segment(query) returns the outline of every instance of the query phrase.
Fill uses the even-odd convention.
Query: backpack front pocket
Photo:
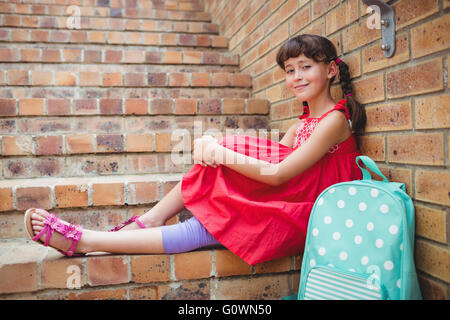
[[[342,271],[334,268],[317,266],[311,269],[307,277],[303,298],[305,300],[383,300],[384,298],[382,287],[379,282],[374,284],[371,274],[360,274],[348,271]]]

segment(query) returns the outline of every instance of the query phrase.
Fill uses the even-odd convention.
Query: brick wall
[[[367,6],[360,0],[266,0],[240,1],[204,0],[206,10],[212,15],[212,21],[219,25],[220,34],[228,38],[230,51],[240,56],[240,71],[251,75],[253,80],[252,94],[254,98],[268,99],[271,105],[269,118],[272,129],[278,129],[283,133],[302,112],[301,104],[285,89],[283,71],[276,65],[275,56],[280,45],[290,37],[303,33],[312,33],[328,37],[337,46],[338,54],[350,67],[357,99],[365,105],[368,117],[366,132],[362,141],[362,152],[375,160],[389,180],[402,182],[406,184],[408,194],[413,198],[416,210],[416,261],[424,298],[433,299],[450,299],[450,248],[449,243],[450,183],[449,156],[450,98],[448,77],[450,61],[450,0],[399,0],[389,1],[396,13],[396,51],[394,57],[386,58],[381,51],[381,30],[367,28],[367,21],[371,14],[366,13]],[[340,86],[335,83],[332,87],[332,94],[337,101],[342,97]]]

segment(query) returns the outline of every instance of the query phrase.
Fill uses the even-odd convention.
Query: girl
[[[156,206],[139,218],[134,217],[112,230],[121,232],[103,232],[88,230],[67,223],[40,209],[28,209],[25,216],[27,230],[34,240],[51,246],[67,254],[101,251],[116,253],[169,253],[184,252],[207,246],[222,244],[251,265],[278,258],[301,253],[303,249],[309,216],[316,197],[327,187],[338,182],[361,179],[361,173],[354,160],[359,154],[355,136],[365,128],[365,109],[354,99],[347,65],[338,58],[334,45],[324,37],[304,34],[288,40],[280,49],[277,55],[277,63],[286,73],[286,85],[304,106],[304,113],[288,130],[280,142],[249,136],[228,135],[219,142],[206,136],[196,140],[194,146],[194,159],[197,163],[170,192]],[[339,70],[340,81],[345,98],[335,103],[330,94],[330,87]],[[195,216],[179,224],[164,226],[165,222],[185,207]]]

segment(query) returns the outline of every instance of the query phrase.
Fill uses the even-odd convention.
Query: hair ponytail
[[[355,134],[363,134],[367,119],[366,112],[363,105],[360,104],[353,96],[353,87],[350,78],[350,74],[348,71],[348,66],[345,62],[341,60],[338,64],[339,70],[339,78],[341,85],[342,91],[346,97],[347,103],[347,107],[350,114],[350,118],[352,122],[352,129]]]
[[[352,130],[355,134],[359,146],[359,136],[363,134],[365,129],[367,119],[365,110],[364,106],[359,103],[353,96],[353,88],[350,77],[348,65],[340,59],[337,64],[339,68],[339,76],[341,87],[347,101],[347,108],[348,108],[351,120]]]

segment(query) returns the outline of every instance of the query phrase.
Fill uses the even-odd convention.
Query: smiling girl
[[[364,129],[366,120],[364,108],[354,99],[347,65],[338,58],[334,45],[327,38],[305,34],[290,39],[278,50],[277,63],[285,72],[287,87],[304,106],[304,113],[288,130],[280,142],[244,135],[228,135],[218,142],[213,138],[205,136],[195,141],[194,159],[197,163],[168,194],[148,212],[140,217],[134,217],[108,232],[86,230],[63,221],[41,209],[30,209],[26,211],[25,221],[29,234],[34,240],[56,248],[67,254],[101,251],[117,253],[171,253],[184,252],[211,245],[223,245],[251,265],[291,255],[300,254],[303,250],[309,216],[315,200],[324,189],[333,184],[363,178],[354,160],[359,154],[356,136]],[[164,226],[165,222],[186,207],[194,216],[176,225]],[[336,103],[330,93],[330,87],[338,73],[345,98]]]

